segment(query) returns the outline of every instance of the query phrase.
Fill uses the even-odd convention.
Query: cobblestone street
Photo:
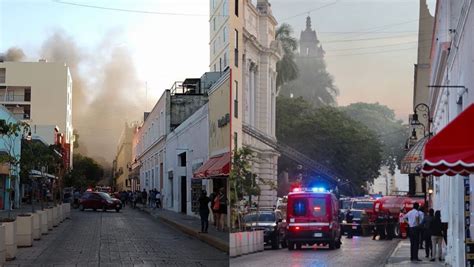
[[[337,250],[328,250],[327,248],[305,247],[301,250],[291,251],[287,249],[273,250],[266,250],[263,252],[235,258],[230,261],[231,266],[292,266],[297,267],[310,266],[314,267],[323,266],[349,266],[353,267],[384,266],[385,261],[397,244],[398,240],[386,241],[374,241],[369,237],[355,237],[350,240],[343,237],[341,249]]]
[[[194,238],[188,236],[158,221],[145,213],[127,208],[119,213],[114,212],[72,211],[72,220],[67,220],[60,225],[39,241],[35,241],[33,247],[19,249],[16,260],[8,262],[6,266],[228,266],[228,255]]]

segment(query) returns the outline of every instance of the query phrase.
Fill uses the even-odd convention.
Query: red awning
[[[439,176],[444,175],[453,176],[458,174],[466,176],[474,172],[474,104],[472,104],[461,113],[426,144],[425,148],[422,172],[425,175],[430,175]]]
[[[230,171],[230,153],[226,153],[211,158],[194,173],[194,178],[202,179],[205,178],[210,178],[217,177],[228,176]]]

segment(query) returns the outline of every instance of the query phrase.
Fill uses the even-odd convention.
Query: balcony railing
[[[15,95],[7,94],[5,97],[5,94],[0,94],[0,102],[30,102],[32,98],[27,95]]]

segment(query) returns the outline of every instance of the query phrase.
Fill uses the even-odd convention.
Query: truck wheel
[[[334,250],[336,246],[336,241],[335,240],[331,240],[330,242],[329,240],[328,246],[329,244],[329,249],[332,250]]]
[[[336,249],[340,249],[342,242],[341,243],[341,238],[338,238],[340,239],[336,241],[335,246]]]
[[[300,243],[296,243],[296,248],[297,250],[301,250],[302,246],[302,244]]]

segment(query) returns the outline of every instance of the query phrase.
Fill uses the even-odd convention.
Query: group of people
[[[162,207],[162,200],[161,193],[156,188],[148,191],[146,189],[133,191],[129,190],[127,191],[123,191],[119,192],[117,198],[121,198],[120,199],[124,205],[129,205],[134,208],[136,208],[137,204],[142,204],[143,206],[147,206],[154,209]]]
[[[407,221],[409,226],[408,234],[410,238],[410,244],[411,248],[410,259],[412,261],[421,261],[418,256],[418,250],[423,248],[423,242],[425,245],[426,258],[431,258],[431,261],[435,261],[437,255],[439,261],[443,261],[442,252],[442,248],[443,240],[445,240],[445,233],[446,229],[444,229],[441,219],[441,213],[438,209],[436,212],[432,209],[429,210],[427,214],[425,214],[424,210],[420,207],[418,203],[414,203],[414,208],[404,215],[403,219]]]
[[[375,221],[373,237],[372,239],[375,240],[378,236],[380,240],[392,240],[395,236],[395,229],[396,221],[397,219],[388,211],[387,210],[385,214],[382,213],[377,215]]]
[[[212,193],[208,196],[206,191],[202,189],[201,195],[199,198],[199,212],[201,219],[201,233],[208,233],[209,220],[210,210],[212,210],[213,219],[213,223],[217,231],[225,231],[225,222],[227,215],[227,206],[228,202],[226,197],[224,188],[220,188],[219,190]]]

